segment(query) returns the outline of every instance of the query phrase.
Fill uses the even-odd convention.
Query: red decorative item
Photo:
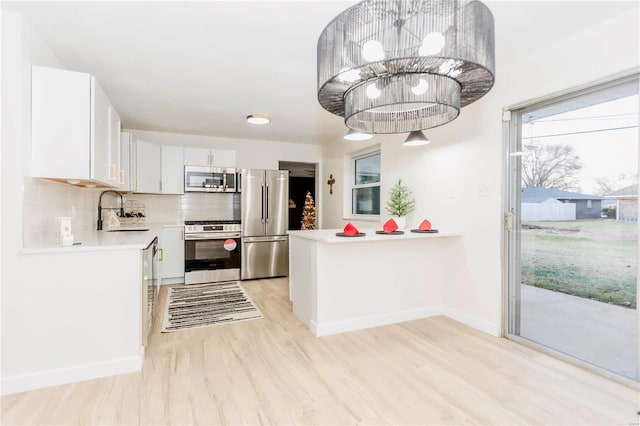
[[[432,228],[431,222],[425,219],[425,220],[422,221],[419,227],[419,230],[422,231],[430,231]]]
[[[347,224],[344,228],[343,233],[346,235],[356,235],[360,233],[358,229],[353,225],[351,223],[347,223]]]
[[[385,233],[392,233],[398,229],[398,226],[394,219],[390,219],[386,221],[383,226],[383,229]]]

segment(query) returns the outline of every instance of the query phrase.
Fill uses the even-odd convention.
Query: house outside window
[[[362,154],[352,157],[352,175],[351,179],[352,185],[351,191],[352,197],[352,208],[351,213],[355,216],[379,216],[380,212],[380,151],[377,150]]]

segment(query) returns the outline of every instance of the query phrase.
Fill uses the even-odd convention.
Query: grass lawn
[[[554,222],[531,222],[523,223],[521,237],[522,283],[587,298],[634,308],[636,307],[637,252],[638,224],[633,222],[620,222],[610,219],[592,219],[585,220]]]

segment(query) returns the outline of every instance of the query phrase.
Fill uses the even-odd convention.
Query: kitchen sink
[[[148,227],[130,226],[125,227],[113,228],[112,228],[105,231],[110,232],[116,232],[135,231],[147,231],[151,229]]]

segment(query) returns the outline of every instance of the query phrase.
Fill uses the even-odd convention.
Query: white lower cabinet
[[[184,283],[184,226],[165,226],[162,231],[160,243],[161,250],[160,259],[160,264],[162,284],[171,284]]]

